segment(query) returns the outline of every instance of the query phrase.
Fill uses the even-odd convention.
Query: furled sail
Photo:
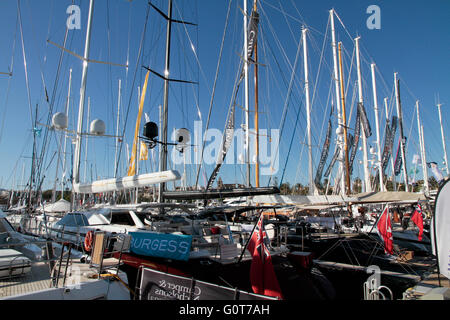
[[[358,105],[358,109],[360,113],[360,118],[362,122],[363,126],[363,129],[365,133],[366,138],[370,137],[372,134],[371,128],[368,119],[363,103],[359,102]]]
[[[327,132],[322,151],[320,160],[314,181],[316,185],[319,185],[321,180],[322,175],[326,160],[328,156],[329,152],[330,143],[331,139],[332,127],[331,118],[328,122],[328,125]]]
[[[395,161],[394,166],[394,172],[397,177],[400,174],[402,166],[403,163],[402,158],[400,155],[400,151],[402,143],[402,141],[403,140],[399,139],[399,143],[398,147]],[[404,137],[405,141],[406,143],[406,137]]]
[[[385,141],[383,153],[382,158],[382,169],[383,173],[384,173],[388,164],[389,159],[391,155],[392,149],[397,127],[397,118],[398,117],[394,116],[392,118],[391,125],[387,124],[386,126],[385,137]]]
[[[335,152],[331,161],[324,175],[326,177],[328,177],[329,176],[332,169],[338,157],[340,151],[340,147],[338,146],[337,145]]]
[[[223,137],[222,145],[217,159],[216,166],[207,183],[206,190],[208,190],[216,178],[220,168],[226,156],[226,154],[232,143],[234,135],[234,120],[235,104],[233,104],[228,115],[226,128],[225,133]]]
[[[355,127],[354,138],[353,138],[351,154],[349,160],[349,173],[352,174],[353,168],[353,164],[356,154],[358,147],[360,135],[361,121],[361,114],[360,109],[358,106],[357,111]]]

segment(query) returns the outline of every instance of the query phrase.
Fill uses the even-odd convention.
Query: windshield
[[[56,225],[61,225],[74,227],[81,226],[88,226],[89,224],[88,220],[87,219],[84,215],[77,213],[70,213],[65,215],[62,219],[57,222]]]

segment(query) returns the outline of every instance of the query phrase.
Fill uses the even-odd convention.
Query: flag
[[[423,229],[423,222],[422,209],[420,205],[421,204],[418,204],[416,209],[413,214],[411,219],[419,229],[418,240],[421,241],[422,241]]]
[[[426,164],[429,166],[427,167],[431,168],[431,172],[432,171],[434,176],[437,181],[438,182],[439,182],[444,179],[444,178],[438,167],[437,163],[435,162],[431,162]]]
[[[138,143],[138,135],[143,109],[147,87],[149,75],[149,71],[147,71],[140,99],[139,107],[138,111],[138,115],[136,123],[135,132],[131,157],[130,162],[129,160],[128,176],[132,176],[136,174],[136,162]]]
[[[378,233],[380,237],[383,241],[384,243],[385,253],[389,254],[393,254],[393,243],[392,228],[390,214],[388,208],[388,206],[386,206],[383,212],[378,221],[377,225]]]
[[[252,260],[250,272],[250,276],[253,292],[259,294],[275,297],[282,299],[282,295],[276,275],[273,268],[272,259],[266,243],[270,241],[264,229],[263,222],[263,214],[261,213],[247,247],[252,256]]]

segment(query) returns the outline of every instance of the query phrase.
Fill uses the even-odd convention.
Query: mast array
[[[343,43],[339,42],[338,46],[339,54],[339,60],[340,82],[341,93],[342,105],[342,111],[343,127],[344,143],[344,147],[345,155],[344,153],[345,161],[345,181],[346,189],[341,191],[348,196],[351,192],[350,176],[349,169],[349,160],[348,143],[348,139],[346,118],[345,97],[344,86],[343,71],[342,60],[341,47]]]
[[[337,111],[338,119],[338,127],[336,131],[337,135],[337,143],[339,150],[339,167],[337,176],[336,180],[340,182],[340,193],[344,195],[345,189],[345,176],[343,165],[344,165],[343,134],[343,125],[341,113],[340,88],[339,90],[339,78],[337,56],[337,48],[335,31],[334,16],[334,9],[329,10],[330,17],[332,40],[333,66],[333,71],[335,87],[335,99]]]

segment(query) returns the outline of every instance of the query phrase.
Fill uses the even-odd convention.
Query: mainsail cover
[[[398,117],[394,116],[392,118],[391,125],[387,124],[386,125],[385,137],[385,141],[383,153],[382,158],[382,166],[383,174],[385,171],[390,157],[393,149],[393,144],[396,132],[397,126],[397,118]]]
[[[359,102],[358,105],[358,109],[360,113],[361,120],[363,125],[363,129],[367,138],[371,136],[372,134],[371,128],[368,119],[363,103]]]
[[[208,181],[206,188],[207,191],[214,181],[225,158],[228,150],[233,140],[234,132],[234,120],[235,104],[233,104],[228,115],[227,123],[224,136],[223,137],[222,145],[217,159],[216,166]]]
[[[349,173],[352,174],[353,168],[353,164],[356,154],[358,147],[360,135],[361,121],[361,115],[360,108],[357,108],[356,122],[355,125],[355,134],[353,140],[351,153],[349,161]]]
[[[402,158],[400,155],[400,149],[402,145],[402,140],[400,137],[399,142],[396,157],[394,165],[394,172],[397,177],[400,174],[402,166]],[[406,140],[406,136],[404,139]]]
[[[340,147],[338,146],[336,146],[336,149],[332,159],[324,175],[326,177],[328,177],[329,176],[332,169],[338,157],[340,151]]]
[[[331,141],[332,127],[331,118],[328,122],[327,134],[326,135],[325,141],[323,147],[321,156],[317,171],[316,172],[315,181],[314,181],[317,186],[318,184],[319,186],[322,175],[325,163],[329,153],[330,141]]]

